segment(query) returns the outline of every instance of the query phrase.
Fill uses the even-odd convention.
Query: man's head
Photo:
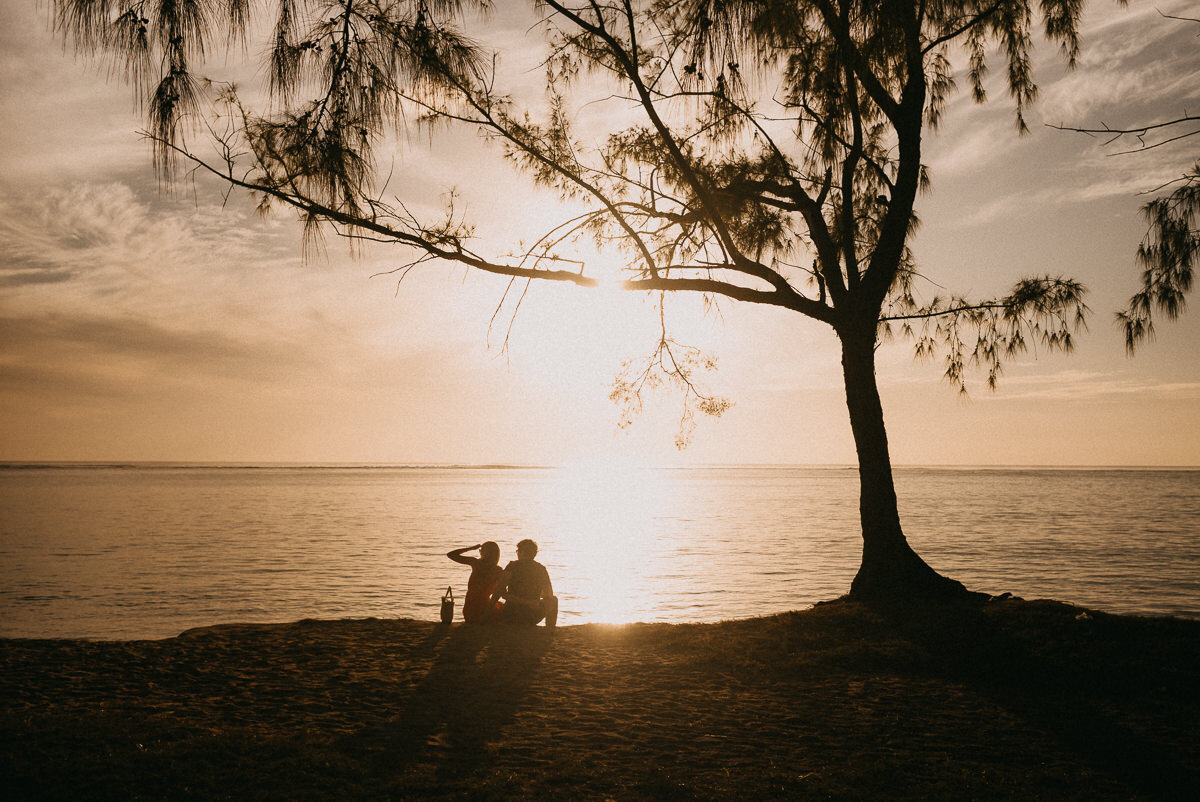
[[[537,543],[530,539],[523,539],[517,543],[516,548],[518,559],[532,559],[536,557],[538,551],[538,547]]]

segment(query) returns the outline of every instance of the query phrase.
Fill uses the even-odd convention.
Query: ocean
[[[449,549],[495,540],[507,562],[522,537],[536,540],[560,600],[559,624],[716,621],[802,609],[847,592],[860,556],[856,470],[849,467],[742,466],[648,469],[611,465],[548,468],[441,466],[0,465],[0,637],[136,639],[169,637],[191,627],[233,622],[274,622],[313,618],[407,617],[434,621],[447,586],[462,600],[469,570],[444,557]],[[980,592],[1062,600],[1111,612],[1200,618],[1200,469],[898,468],[896,480],[905,530],[914,548],[936,568]]]

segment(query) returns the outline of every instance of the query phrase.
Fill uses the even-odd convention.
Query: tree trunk
[[[863,541],[862,563],[851,587],[851,596],[863,598],[946,598],[968,594],[963,584],[939,575],[910,547],[903,533],[899,517],[883,413],[875,376],[875,330],[872,324],[867,331],[841,332],[843,369],[849,416],[857,452],[860,477],[860,513]]]

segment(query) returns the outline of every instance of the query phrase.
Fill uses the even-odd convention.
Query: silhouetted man
[[[545,619],[547,627],[555,627],[559,602],[554,595],[551,581],[545,567],[534,559],[538,551],[537,543],[529,539],[525,539],[516,544],[517,560],[509,562],[499,580],[493,596],[493,601],[503,598],[505,603],[501,612],[501,621],[534,625]]]

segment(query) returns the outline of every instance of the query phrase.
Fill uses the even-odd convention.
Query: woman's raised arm
[[[477,558],[463,556],[466,552],[479,549],[481,544],[476,545],[465,547],[448,552],[446,556],[450,559],[456,562],[467,565],[473,565],[477,562]]]

